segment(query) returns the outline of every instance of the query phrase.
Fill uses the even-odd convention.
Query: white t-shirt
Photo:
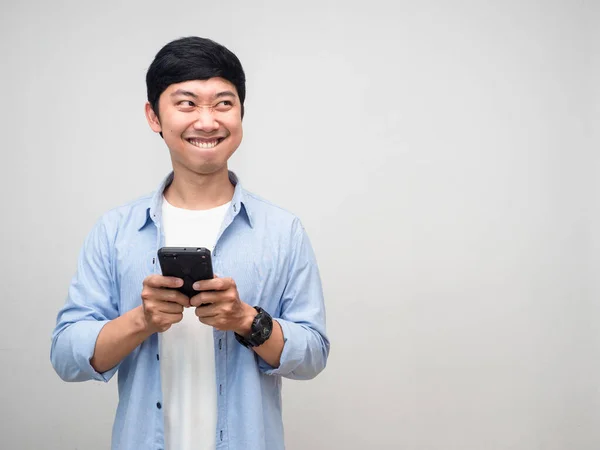
[[[160,370],[163,399],[165,442],[165,450],[214,450],[217,418],[217,397],[213,332],[213,328],[200,322],[195,314],[195,307],[184,308],[184,319],[159,335]],[[184,247],[205,247],[213,251],[219,231],[230,203],[208,210],[189,210],[173,207],[163,196],[162,216],[165,239],[165,246]]]

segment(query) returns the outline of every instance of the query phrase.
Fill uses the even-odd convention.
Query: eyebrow
[[[171,97],[182,96],[188,96],[193,98],[196,99],[198,98],[197,95],[192,92],[185,90],[181,89],[177,89],[176,91],[171,94]]]
[[[178,89],[171,94],[171,97],[182,96],[186,96],[191,97],[198,100],[198,96],[195,94],[193,92],[181,89]],[[213,96],[214,99],[218,98],[227,97],[235,97],[235,94],[231,91],[222,91],[220,92],[219,92]]]
[[[218,93],[213,97],[216,98],[227,97],[232,96],[230,97],[235,97],[235,94],[231,91],[223,91]]]

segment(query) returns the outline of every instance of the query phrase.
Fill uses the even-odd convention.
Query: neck
[[[232,200],[234,188],[229,179],[227,166],[215,173],[207,174],[199,174],[194,172],[179,170],[174,167],[174,177],[173,181],[165,190],[164,195],[167,201],[172,205],[179,208],[194,210],[203,210],[218,207]]]

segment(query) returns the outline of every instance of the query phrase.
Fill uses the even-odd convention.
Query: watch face
[[[257,324],[257,330],[262,339],[266,340],[270,337],[272,330],[272,319],[268,316],[265,316],[261,317]]]
[[[271,329],[267,327],[264,327],[262,330],[262,335],[264,339],[268,339],[266,338],[270,337],[271,331]]]

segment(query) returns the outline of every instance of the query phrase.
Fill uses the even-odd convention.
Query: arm
[[[77,271],[72,281],[66,303],[58,314],[56,327],[52,335],[51,360],[54,369],[64,381],[83,381],[91,379],[107,381],[114,375],[123,359],[152,334],[164,331],[183,318],[183,308],[189,305],[189,298],[172,288],[181,286],[182,280],[155,274],[147,277],[143,282],[142,305],[121,315],[118,308],[118,293],[115,287],[109,234],[106,225],[109,221],[100,220],[87,237],[79,257]]]
[[[299,220],[294,225],[294,233],[293,248],[288,269],[288,280],[281,299],[281,313],[279,318],[274,318],[273,336],[263,345],[255,349],[259,357],[259,367],[265,373],[295,379],[312,379],[325,368],[331,345],[326,335],[326,316],[321,281],[316,259],[308,237]],[[283,345],[279,358],[274,358],[281,344]],[[275,338],[273,343],[268,342]]]
[[[293,231],[292,248],[288,270],[287,281],[280,303],[281,318],[274,318],[272,333],[269,339],[260,346],[252,348],[258,356],[259,369],[264,373],[298,379],[308,379],[313,378],[324,369],[329,352],[329,342],[325,333],[325,310],[320,278],[314,254],[304,230],[299,222],[295,222]],[[251,325],[257,313],[254,308],[241,300],[234,279],[214,277],[214,279],[197,281],[193,287],[200,292],[190,299],[190,304],[196,308],[196,314],[202,323],[220,330],[232,330],[243,336],[249,337],[251,330]]]
[[[95,371],[101,373],[106,372],[115,367],[138,346],[148,338],[152,333],[148,328],[144,320],[144,315],[142,305],[109,322],[101,329],[96,342],[93,356],[90,361],[91,365]]]
[[[166,331],[175,323],[180,322],[183,317],[183,308],[189,306],[189,299],[180,292],[173,290],[184,282],[180,279],[155,274],[147,277],[144,281],[141,295],[143,304],[107,323],[102,329],[97,339],[94,354],[90,363],[97,372],[107,371],[116,366],[139,345],[154,333]]]
[[[201,322],[220,330],[230,330],[248,338],[251,333],[251,326],[257,314],[256,309],[240,299],[235,281],[231,278],[220,278],[216,276],[212,279],[199,281],[194,284],[194,289],[201,291],[190,299],[190,304],[196,308],[195,313]],[[270,338],[259,347],[255,347],[252,349],[271,365],[279,367],[279,360],[284,346],[283,333],[278,323],[274,321]]]
[[[117,296],[112,274],[109,239],[105,221],[101,218],[87,236],[79,256],[76,273],[71,282],[66,301],[57,316],[56,326],[53,332],[50,357],[54,369],[64,381],[83,381],[93,379],[106,382],[115,374],[117,367],[102,373],[95,370],[90,361],[94,353],[97,338],[102,328],[112,320],[119,316]]]
[[[264,360],[269,365],[273,367],[279,367],[280,363],[280,359],[284,346],[283,332],[279,323],[275,320],[273,320],[273,326],[271,335],[268,340],[258,347],[252,347],[252,350]],[[248,337],[251,333],[251,327],[253,320],[256,316],[257,312],[253,307],[245,303],[244,302],[245,318],[241,327],[232,331],[234,331],[243,336]]]

